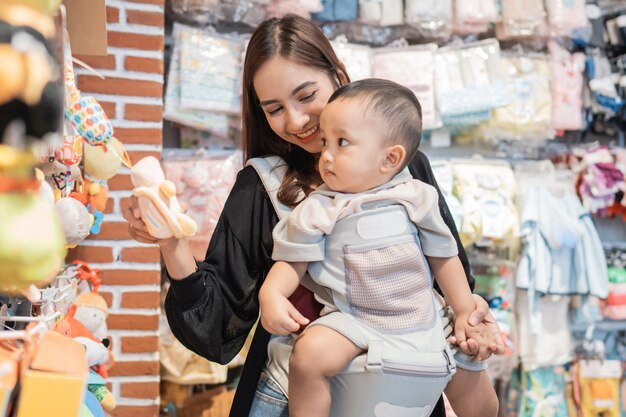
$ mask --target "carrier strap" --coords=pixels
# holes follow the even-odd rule
[[[287,169],[287,166],[283,159],[278,156],[268,156],[266,157],[258,157],[249,159],[246,163],[247,166],[252,166],[257,172],[270,198],[272,204],[280,220],[292,211],[292,209],[279,201],[277,195],[284,176]]]

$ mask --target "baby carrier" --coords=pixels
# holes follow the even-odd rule
[[[432,290],[431,283],[428,288],[428,298],[420,301],[432,305],[432,313],[426,325],[422,324],[417,330],[424,333],[424,341],[418,349],[408,349],[400,343],[389,343],[386,337],[367,337],[367,352],[355,358],[345,370],[331,380],[332,396],[330,417],[400,417],[404,416],[421,417],[429,416],[443,389],[456,371],[456,364],[451,351],[444,337],[442,320],[438,313],[442,305]],[[279,218],[286,216],[292,210],[277,200],[277,194],[286,166],[279,157],[251,158],[246,164],[253,166],[261,178]],[[292,346],[287,338],[272,338],[269,361],[281,362],[282,369],[286,370]],[[368,212],[373,211],[377,223],[387,217],[390,227],[403,220],[397,216],[403,216],[408,221],[404,207],[397,205],[388,206],[363,211],[363,216],[369,216]],[[343,300],[333,297],[328,290],[315,284],[306,274],[301,283],[319,297],[335,305],[344,303],[346,307],[351,300]],[[360,216],[350,216],[337,222],[333,233],[343,234],[341,229],[349,230],[367,223],[359,222]],[[345,235],[327,243],[326,254],[333,251],[345,254],[345,248],[338,247],[338,241],[344,239]],[[482,365],[463,360],[464,368],[482,369]],[[318,264],[311,264],[308,272],[315,276],[319,268]],[[385,328],[393,328],[394,323],[382,323]],[[281,386],[286,387],[286,381],[277,381]],[[414,227],[408,236],[417,232]]]

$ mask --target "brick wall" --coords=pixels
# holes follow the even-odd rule
[[[158,417],[159,383],[158,331],[159,320],[160,280],[159,251],[155,246],[141,244],[129,238],[127,224],[121,216],[121,210],[128,205],[131,187],[129,170],[123,167],[118,174],[109,181],[109,198],[101,233],[88,239],[80,246],[70,252],[70,257],[83,259],[93,267],[101,268],[103,284],[101,290],[110,307],[108,325],[116,361],[109,378],[111,389],[118,401],[118,407],[111,415],[118,417]],[[102,80],[86,70],[76,67],[78,89],[92,95],[101,102],[115,129],[115,136],[123,142],[133,162],[147,155],[159,156],[162,143],[162,115],[164,24],[164,0],[107,0],[108,56],[76,56],[90,65],[107,79]]]

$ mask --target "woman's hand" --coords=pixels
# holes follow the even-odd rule
[[[493,354],[500,355],[504,353],[505,349],[503,341],[498,324],[493,316],[489,311],[489,307],[486,301],[477,294],[473,294],[475,304],[475,308],[468,318],[468,325],[473,326],[484,325],[485,331],[481,333],[485,336],[481,343],[471,338],[459,345],[462,351],[469,355],[474,355],[482,360],[486,359]],[[450,343],[457,344],[456,337],[452,336],[449,339]]]
[[[129,232],[132,238],[142,243],[151,244],[159,243],[159,240],[150,235],[145,224],[141,218],[141,214],[138,203],[137,197],[131,196],[129,205],[122,212],[124,219],[129,223]]]

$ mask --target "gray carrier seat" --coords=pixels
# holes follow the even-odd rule
[[[368,351],[356,358],[345,370],[331,380],[332,394],[331,417],[426,417],[430,415],[443,390],[456,370],[456,363],[445,339],[443,330],[446,319],[441,316],[443,301],[432,289],[431,279],[416,286],[407,277],[396,279],[395,287],[383,284],[381,288],[363,286],[355,291],[346,291],[346,282],[335,278],[355,274],[346,264],[351,263],[359,267],[378,264],[381,259],[367,260],[372,256],[408,256],[423,257],[415,226],[409,222],[405,209],[398,205],[384,205],[349,216],[337,222],[331,236],[327,237],[325,252],[332,261],[311,263],[308,272],[325,286],[319,286],[307,275],[301,283],[311,290],[326,304],[336,306],[340,312],[332,312],[315,321],[311,325],[325,325],[338,331]],[[280,218],[288,214],[291,210],[277,200],[276,195],[284,172],[283,161],[279,157],[252,158],[249,162],[258,172]],[[268,372],[287,394],[287,367],[294,337],[273,337],[268,347]],[[375,230],[383,230],[386,236],[382,243],[395,247],[396,252],[386,252],[380,241],[364,239],[369,227],[375,236]],[[396,309],[398,296],[402,305],[408,307],[407,313],[397,317],[385,316],[385,308]],[[468,360],[461,360],[475,370],[483,369],[482,365]],[[381,308],[373,311],[367,309],[373,302]],[[370,269],[370,279],[377,271]],[[349,286],[360,280],[357,276]],[[360,233],[354,233],[360,227]]]

